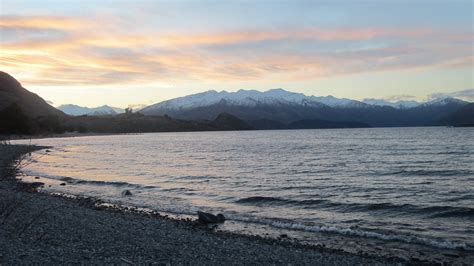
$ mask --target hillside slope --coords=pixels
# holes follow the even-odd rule
[[[467,126],[474,127],[474,103],[470,103],[465,106],[461,108],[449,116],[443,119],[442,118],[442,123],[446,125],[453,126]]]
[[[5,109],[11,106],[16,104],[23,112],[27,117],[35,118],[43,116],[55,116],[62,117],[66,115],[47,103],[44,99],[35,94],[30,92],[24,88],[22,86],[17,80],[7,73],[0,71],[0,111]]]

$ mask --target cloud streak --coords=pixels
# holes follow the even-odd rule
[[[435,93],[428,96],[429,99],[435,99],[447,97],[452,97],[460,99],[471,102],[474,102],[474,89],[465,89],[467,90],[463,90],[449,93]]]
[[[102,85],[168,83],[178,80],[213,82],[226,82],[240,80],[264,80],[276,75],[285,80],[309,80],[323,77],[372,72],[416,69],[466,67],[473,64],[471,45],[473,38],[472,33],[454,33],[447,31],[422,28],[318,28],[267,30],[212,32],[188,32],[174,33],[155,31],[134,31],[111,18],[70,18],[50,16],[38,17],[4,16],[0,22],[0,30],[3,35],[0,62],[6,71],[19,75],[27,85],[60,86]]]

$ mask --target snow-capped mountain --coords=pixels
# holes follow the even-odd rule
[[[259,104],[290,104],[303,105],[314,104],[318,105],[322,104],[332,107],[342,107],[346,105],[355,103],[358,101],[347,99],[341,99],[331,96],[318,97],[314,96],[307,96],[301,93],[290,92],[282,89],[274,89],[263,92],[252,90],[240,90],[236,92],[232,92],[222,91],[218,92],[214,90],[173,99],[149,106],[141,110],[141,112],[146,113],[152,112],[153,110],[168,109],[180,110],[208,106],[224,102],[229,105],[238,106],[255,106]]]
[[[168,115],[174,118],[189,120],[214,120],[219,113],[227,113],[242,119],[258,129],[283,128],[295,121],[317,119],[332,121],[355,122],[360,122],[374,126],[402,126],[435,125],[441,118],[467,104],[467,102],[450,98],[439,99],[421,104],[414,101],[403,101],[393,102],[377,99],[368,99],[361,101],[337,98],[332,96],[307,96],[301,93],[290,92],[282,89],[275,89],[263,92],[252,90],[240,90],[236,92],[216,91],[210,91],[173,99],[152,105],[139,111],[146,115]]]
[[[420,105],[423,106],[444,106],[454,104],[464,104],[468,103],[462,100],[450,97],[440,97],[442,98],[437,98],[422,104]]]
[[[125,112],[124,111],[124,109],[113,107],[108,106],[106,105],[98,107],[93,108],[85,107],[80,106],[71,104],[66,104],[68,105],[62,105],[57,108],[58,109],[69,115],[75,116],[86,115],[94,116],[107,115],[114,115]]]
[[[419,106],[421,103],[418,102],[413,100],[402,100],[393,102],[382,99],[375,99],[371,98],[369,99],[364,99],[362,102],[366,103],[370,105],[385,106],[390,106],[398,109],[411,108]]]
[[[142,113],[149,113],[155,110],[167,109],[172,110],[178,110],[189,109],[208,106],[220,103],[224,103],[235,106],[255,106],[259,104],[279,104],[316,105],[321,104],[335,108],[369,108],[372,106],[389,106],[398,109],[403,109],[412,108],[423,105],[441,104],[447,104],[456,101],[459,103],[464,102],[457,99],[446,97],[433,100],[428,102],[422,103],[412,100],[389,101],[384,99],[376,99],[370,98],[360,101],[343,98],[337,98],[333,96],[308,96],[304,94],[291,92],[281,89],[274,89],[263,92],[254,90],[240,90],[236,92],[218,91],[213,90],[169,100],[146,107],[142,109]]]

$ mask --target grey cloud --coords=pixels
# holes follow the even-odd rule
[[[403,94],[401,95],[393,95],[385,98],[386,100],[391,101],[409,100],[415,100],[416,98],[416,97],[412,95]]]
[[[465,89],[467,90],[463,90],[449,93],[435,93],[428,96],[429,99],[434,99],[444,97],[452,97],[460,99],[471,102],[474,102],[474,89]]]

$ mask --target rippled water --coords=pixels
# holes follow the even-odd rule
[[[308,241],[321,241],[321,233],[327,238],[334,237],[355,238],[394,243],[416,245],[429,250],[461,250],[470,254],[474,246],[474,128],[378,128],[373,129],[299,130],[228,132],[173,133],[83,137],[33,140],[34,144],[54,146],[50,152],[36,158],[37,162],[28,166],[25,173],[31,176],[39,176],[51,184],[50,190],[95,196],[114,201],[180,214],[193,214],[198,210],[224,213],[230,220],[228,227],[234,226],[240,230],[256,230],[260,226],[268,230],[284,230]],[[125,198],[120,193],[126,189],[132,190],[133,196]],[[68,186],[59,186],[59,182],[66,182]]]

